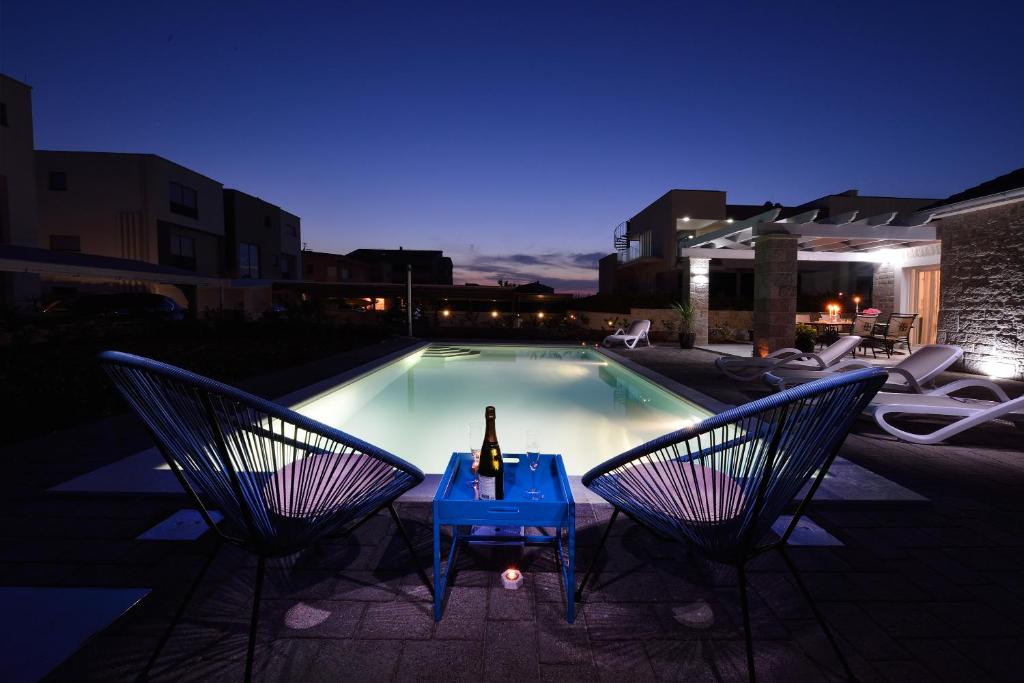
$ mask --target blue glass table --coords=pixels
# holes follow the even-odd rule
[[[434,620],[441,620],[446,586],[451,569],[455,564],[460,543],[467,542],[506,544],[510,542],[530,544],[552,544],[561,570],[567,603],[566,619],[570,623],[574,622],[575,506],[561,456],[557,454],[541,454],[539,467],[535,473],[530,471],[525,456],[510,454],[504,455],[504,499],[499,501],[489,500],[476,500],[473,486],[472,457],[471,453],[453,453],[433,499]],[[441,526],[452,527],[452,537],[444,572],[441,565]],[[515,535],[487,535],[473,532],[473,527],[523,528],[523,532]],[[539,500],[527,499],[524,493],[534,485],[544,496]],[[539,530],[554,529],[554,534],[526,534],[531,527]]]

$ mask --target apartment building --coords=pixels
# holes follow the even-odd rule
[[[274,204],[235,189],[225,189],[224,194],[224,214],[226,249],[225,275],[230,278],[242,278],[284,280],[302,279],[301,219]]]
[[[303,279],[310,282],[329,283],[344,283],[348,282],[359,283],[373,282],[370,278],[370,267],[364,262],[339,254],[307,250],[302,253]]]
[[[366,264],[369,268],[369,280],[373,282],[386,283],[405,283],[407,266],[412,266],[414,284],[428,284],[449,285],[453,284],[453,264],[451,258],[445,256],[441,250],[406,250],[400,247],[396,250],[374,249],[358,249],[348,253],[347,257]]]
[[[95,152],[41,151],[34,153],[40,241],[48,249],[115,257],[168,266],[208,276],[220,276],[225,262],[225,220],[223,187],[221,183],[157,155]]]
[[[11,245],[27,247],[39,247],[35,192],[34,151],[31,87],[0,73],[0,245]],[[28,307],[39,298],[39,278],[35,274],[0,272],[0,306]]]

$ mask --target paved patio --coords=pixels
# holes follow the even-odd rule
[[[257,677],[263,680],[744,680],[745,664],[734,571],[688,558],[680,547],[665,544],[627,520],[617,522],[594,587],[573,626],[564,621],[563,600],[551,552],[532,548],[520,561],[526,584],[516,593],[502,590],[496,575],[510,560],[500,553],[463,554],[443,622],[434,625],[428,599],[388,518],[381,515],[349,537],[269,573],[257,650]],[[997,425],[960,436],[953,444],[927,447],[898,443],[863,421],[840,453],[852,471],[868,470],[899,486],[859,486],[862,496],[839,496],[811,504],[806,539],[819,545],[793,547],[792,554],[862,680],[1022,680],[1017,655],[1024,643],[1024,464],[1021,431]],[[79,648],[72,601],[49,627],[54,658],[65,643],[74,653],[49,675],[54,680],[125,680],[135,678],[213,543],[209,533],[195,541],[140,541],[136,538],[187,505],[184,496],[47,493],[48,488],[148,447],[148,440],[133,417],[125,415],[0,450],[5,469],[0,527],[0,586],[10,588],[151,589],[150,595]],[[241,678],[255,563],[242,552],[224,546],[190,610],[155,668],[156,678],[199,680]],[[765,556],[751,566],[753,628],[761,679],[782,681],[838,679],[839,666],[778,557]],[[707,352],[657,347],[622,353],[632,360],[731,404],[747,399],[741,388],[722,383]],[[250,388],[268,396],[281,395],[397,347],[397,341],[255,381]],[[579,565],[589,562],[609,507],[578,505]],[[429,506],[417,503],[398,506],[416,538],[419,562],[426,566],[430,556]],[[693,629],[680,622],[688,608],[708,604],[715,617],[709,629]],[[46,609],[51,591],[19,591],[23,603]],[[1022,385],[1006,383],[1014,396],[1024,392]]]

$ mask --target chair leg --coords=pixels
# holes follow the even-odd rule
[[[596,564],[598,556],[603,548],[609,535],[610,531],[620,512],[619,508],[615,507],[612,515],[603,533],[599,544],[595,550],[585,573],[575,594],[575,600],[580,603],[583,598],[583,593],[587,583]]]
[[[754,683],[756,679],[751,625],[750,620],[745,569],[741,565],[737,567],[739,588],[745,640],[749,681]]]
[[[177,625],[183,616],[201,582],[219,551],[220,544],[219,536],[215,548],[207,558],[189,588],[184,599],[180,605],[154,651],[136,679],[140,681],[148,680],[150,672]]]
[[[258,560],[254,595],[250,625],[245,672],[244,679],[247,683],[252,680],[252,673],[255,649],[260,603],[264,578],[266,558],[261,556]]]
[[[395,509],[393,503],[388,503],[388,509],[392,517],[395,522],[400,534],[408,548],[416,568],[418,575],[432,596],[434,592],[432,585],[424,570],[417,560],[417,558],[413,543]]]
[[[849,680],[856,680],[856,679],[846,659],[842,653],[834,636],[825,621],[810,593],[801,579],[794,564],[783,546],[779,546],[779,550],[790,572],[793,576],[803,596],[809,605],[820,627],[826,636],[841,663],[844,670]]]

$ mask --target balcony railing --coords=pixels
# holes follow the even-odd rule
[[[644,258],[657,257],[653,245],[653,236],[650,231],[630,234],[628,222],[622,222],[614,229],[613,236],[614,245],[618,256],[618,264],[624,264]]]

